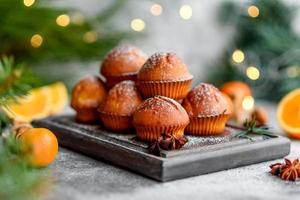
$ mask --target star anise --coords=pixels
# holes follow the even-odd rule
[[[184,146],[187,142],[188,141],[186,137],[182,136],[180,136],[170,133],[163,133],[156,141],[152,142],[149,146],[149,151],[154,154],[157,155],[161,156],[161,149],[166,150],[172,150],[179,149]]]
[[[294,161],[288,160],[290,159],[285,159],[285,163],[276,163],[270,166],[271,170],[270,173],[274,175],[278,175],[280,178],[284,180],[297,181],[300,175],[300,166],[299,159],[295,159]]]

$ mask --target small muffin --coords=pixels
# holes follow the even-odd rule
[[[76,115],[76,120],[83,123],[92,123],[98,120],[98,114],[97,109],[106,97],[107,93],[105,89],[104,84],[98,77],[90,76],[89,76],[80,80],[74,87],[72,92],[71,107],[76,110],[77,114]]]
[[[229,116],[230,115],[226,113],[228,109],[228,103],[225,98],[223,94],[215,87],[212,84],[201,83],[189,92],[187,96],[183,101],[182,105],[187,112],[190,118],[190,124],[186,127],[186,132],[193,135],[203,136],[204,135],[215,135],[223,133],[225,128],[225,124]]]
[[[136,47],[129,45],[122,45],[124,46],[119,46],[113,49],[107,54],[102,63],[100,72],[106,79],[106,83],[108,88],[112,88],[114,85],[123,80],[136,80],[137,74],[140,69],[145,62],[146,62],[147,58],[146,54]]]
[[[184,109],[179,103],[174,100],[167,97],[161,96],[155,96],[144,101],[136,110],[133,115],[133,124],[136,129],[138,138],[145,141],[153,141],[159,138],[161,134],[168,133],[174,134],[178,136],[183,136],[185,127],[189,124],[189,117]]]
[[[193,76],[189,72],[186,66],[180,58],[176,54],[172,53],[156,53],[149,58],[143,66],[139,72],[138,77],[138,86],[141,91],[143,96],[146,98],[152,97],[156,95],[160,95],[164,96],[178,100],[183,99],[187,94],[189,90],[192,80]]]
[[[101,119],[105,127],[111,130],[118,131],[128,129],[132,127],[132,116],[138,105],[142,104],[142,98],[137,89],[134,81],[129,80],[125,80],[117,84],[110,90],[106,99],[99,109]]]

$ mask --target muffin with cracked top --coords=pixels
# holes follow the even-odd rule
[[[145,100],[136,110],[133,115],[133,124],[136,129],[138,138],[145,141],[153,141],[157,139],[164,133],[169,133],[174,134],[178,136],[183,136],[185,127],[189,124],[189,118],[185,110],[179,103],[172,99],[167,97],[161,96],[156,96]]]
[[[187,94],[191,85],[193,76],[189,72],[187,67],[182,60],[176,54],[172,53],[156,53],[149,58],[138,73],[137,81],[139,89],[141,90],[142,95],[146,98],[152,97],[158,95],[164,96],[178,100],[183,99]]]
[[[224,96],[217,88],[210,84],[205,83],[201,83],[190,91],[184,100],[183,99],[182,105],[188,113],[190,120],[190,124],[186,127],[186,132],[193,135],[213,135],[222,134],[225,128],[225,124],[230,114],[230,110],[229,110],[227,101]]]
[[[132,117],[133,113],[136,109],[142,102],[142,98],[137,89],[134,81],[129,80],[125,80],[115,85],[109,92],[106,99],[99,109],[101,119],[105,127],[110,130],[119,131],[128,129],[132,127]]]
[[[103,61],[101,65],[100,73],[106,78],[106,83],[108,88],[112,88],[116,84],[124,80],[131,80],[136,81],[137,74],[141,67],[146,62],[147,58],[146,54],[138,48],[134,46],[130,45],[121,45],[111,50],[106,56]]]

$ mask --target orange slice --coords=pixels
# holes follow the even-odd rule
[[[278,106],[277,113],[277,117],[279,124],[284,131],[288,133],[291,137],[296,138],[300,138],[300,89],[296,89],[287,94],[280,102]]]
[[[65,86],[62,82],[59,82],[52,84],[48,86],[51,91],[52,96],[52,100],[51,104],[52,104],[50,112],[50,114],[56,114],[62,111],[66,105],[68,101],[68,95],[67,90]]]
[[[17,102],[11,103],[4,108],[3,109],[7,114],[10,117],[16,121],[23,122],[29,122],[35,119],[39,119],[45,117],[49,114],[51,107],[51,90],[47,87],[42,87],[40,88],[31,90],[25,97],[19,98]]]

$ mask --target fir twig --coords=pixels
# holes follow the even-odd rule
[[[18,97],[22,97],[22,96],[26,95],[27,92],[34,87],[39,85],[40,83],[36,76],[35,76],[29,71],[25,69],[24,65],[16,65],[15,66],[13,57],[6,57],[4,56],[0,61],[0,106],[5,106],[11,101],[16,101]]]
[[[41,81],[32,73],[25,68],[24,65],[15,65],[13,57],[4,57],[0,61],[0,136],[2,132],[2,129],[6,127],[9,123],[9,121],[2,109],[7,107],[8,104],[18,100],[18,98],[22,97],[27,94],[27,92],[33,88],[41,85]]]
[[[272,138],[277,137],[279,136],[275,135],[270,131],[269,132],[269,128],[265,126],[261,127],[257,127],[256,122],[255,120],[251,121],[246,121],[244,125],[244,127],[237,126],[229,124],[226,124],[226,126],[231,128],[240,130],[242,130],[233,136],[239,138],[243,138],[250,139],[252,142],[253,140],[254,139],[250,136],[249,136],[250,134],[259,135],[268,138]]]

